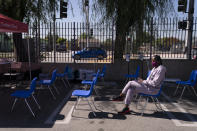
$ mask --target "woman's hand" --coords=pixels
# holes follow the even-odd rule
[[[144,82],[143,81],[143,79],[139,77],[138,76],[137,81],[140,83]]]

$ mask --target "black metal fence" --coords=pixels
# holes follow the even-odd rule
[[[130,29],[130,33],[127,36],[127,42],[125,50],[125,54],[130,54],[131,58],[149,58],[155,54],[159,55],[164,59],[189,59],[189,55],[191,55],[191,59],[196,59],[197,51],[197,32],[196,34],[197,28],[197,23],[196,18],[194,19],[193,26],[193,33],[191,47],[192,48],[188,49],[189,44],[188,43],[188,29],[182,30],[183,29],[178,29],[178,22],[181,21],[188,19],[186,18],[152,18],[147,21],[142,22],[143,24],[139,26],[134,27]]]
[[[88,25],[84,23],[70,22],[66,23],[64,22],[60,23],[56,22],[57,23],[37,24],[29,24],[29,34],[23,34],[23,39],[30,38],[30,43],[31,55],[37,60],[41,62],[60,63],[93,63],[97,62],[106,63],[113,63],[114,54],[115,34],[116,30],[114,24],[92,24]],[[187,19],[185,18],[153,18],[148,21],[143,22],[130,29],[130,31],[126,37],[126,41],[125,50],[124,54],[130,54],[131,59],[145,58],[149,58],[156,54],[160,55],[164,59],[188,59],[188,54],[192,53],[191,54],[192,59],[196,59],[197,49],[196,18],[194,20],[193,30],[192,45],[190,50],[187,49],[187,37],[188,29],[184,30],[178,29],[178,21]],[[0,33],[0,58],[5,58],[16,59],[14,52],[13,38],[12,34],[8,33]],[[88,56],[81,56],[74,59],[74,55],[80,51],[88,47],[96,47],[100,48],[106,52],[106,57],[105,55],[101,56],[97,55],[91,56],[91,58],[82,58]],[[25,44],[20,47],[23,49],[26,44]]]

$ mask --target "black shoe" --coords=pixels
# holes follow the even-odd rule
[[[130,111],[128,107],[126,107],[122,109],[123,110],[117,113],[120,114],[124,114],[122,115],[126,114],[130,114]]]
[[[120,96],[113,98],[112,101],[123,101],[124,100],[124,96]]]

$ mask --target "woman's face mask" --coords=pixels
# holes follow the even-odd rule
[[[157,67],[158,66],[157,62],[153,61],[152,60],[152,65],[153,67]]]

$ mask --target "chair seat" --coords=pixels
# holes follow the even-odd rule
[[[26,98],[30,96],[31,94],[31,92],[29,91],[22,90],[20,91],[16,91],[10,95],[13,96],[21,98]]]
[[[88,80],[84,80],[80,83],[85,84],[91,85],[93,82],[94,81]]]
[[[186,85],[190,85],[193,84],[189,81],[176,81],[176,84]]]
[[[51,84],[51,80],[40,80],[40,82],[39,83],[43,85],[50,85]]]
[[[63,74],[59,73],[59,75],[57,72],[56,76],[59,77],[65,77],[67,73],[61,73]]]
[[[75,90],[72,92],[72,96],[76,96],[89,97],[90,93],[90,90],[86,91],[87,90]]]
[[[144,96],[146,96],[157,97],[161,94],[151,94],[139,93],[139,95]]]
[[[136,78],[137,76],[136,75],[132,75],[126,74],[125,77],[128,78]]]

